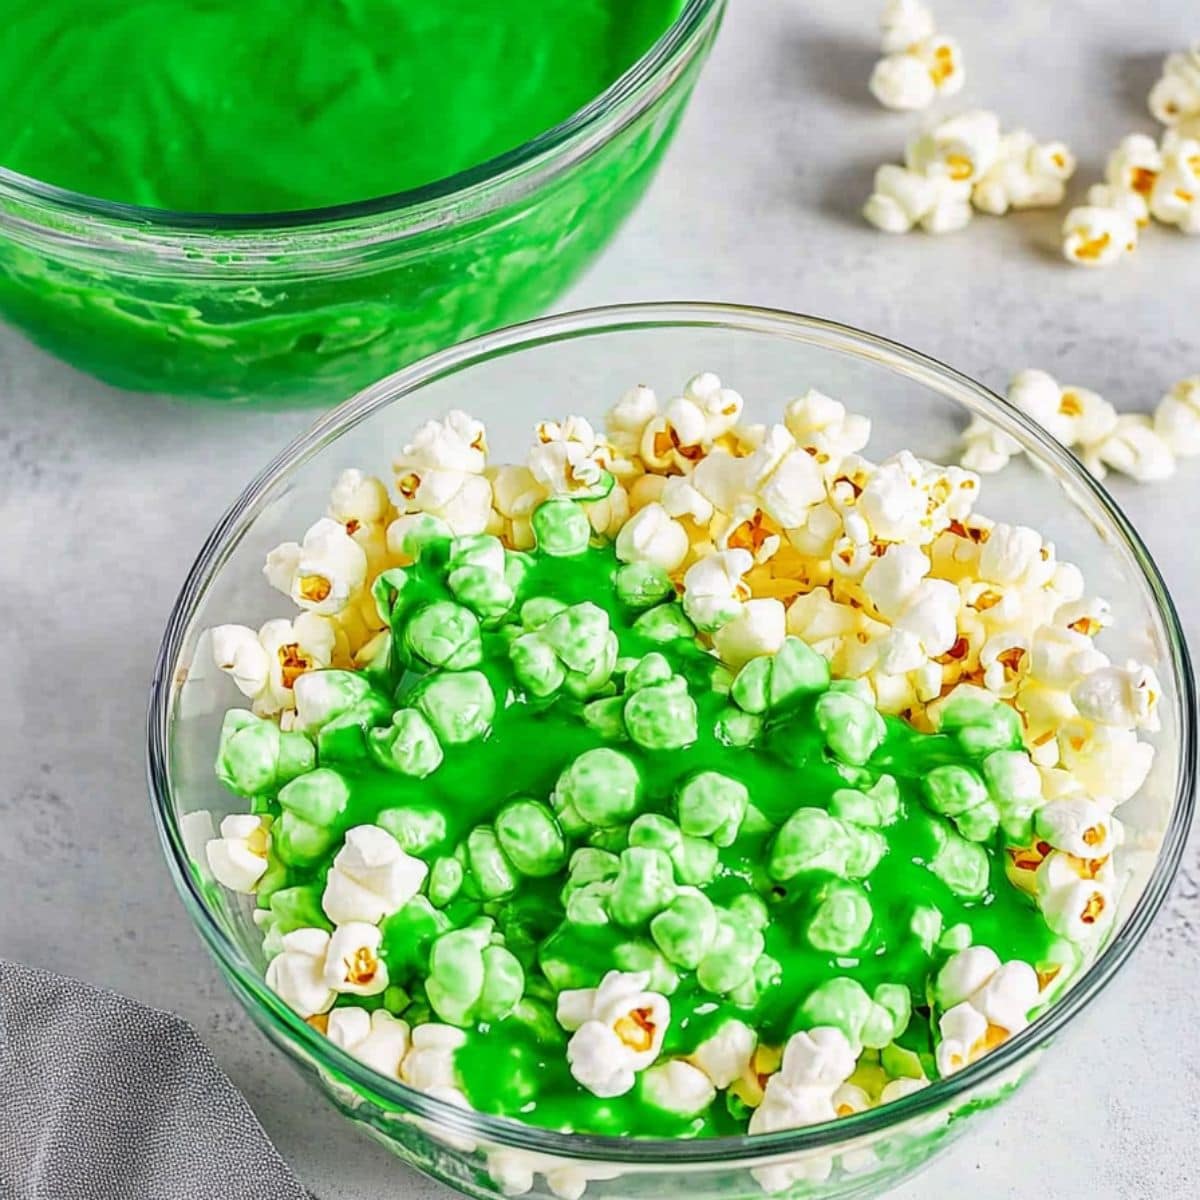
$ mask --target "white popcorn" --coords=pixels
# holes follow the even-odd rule
[[[212,653],[215,665],[230,676],[242,694],[255,700],[266,691],[270,676],[270,661],[258,634],[244,625],[227,624],[215,627],[211,632]]]
[[[926,656],[933,658],[948,652],[957,640],[957,617],[959,606],[959,593],[955,586],[944,580],[926,579],[919,584],[910,603],[893,625],[894,633],[909,633],[914,637]]]
[[[1118,188],[1106,183],[1092,184],[1086,194],[1086,203],[1090,206],[1103,209],[1114,209],[1120,211],[1132,220],[1139,229],[1146,227],[1150,221],[1150,212],[1148,198],[1137,192]]]
[[[1000,152],[1000,124],[995,114],[985,110],[971,110],[941,122],[912,140],[906,150],[906,164],[910,169],[932,176],[945,178],[961,184],[974,184],[990,169]]]
[[[1106,163],[1105,176],[1106,183],[1118,193],[1131,193],[1148,202],[1156,181],[1164,166],[1163,156],[1159,146],[1152,137],[1142,134],[1133,134],[1125,137],[1110,155]]]
[[[658,1056],[670,1019],[669,1001],[659,993],[648,991],[649,973],[609,971],[597,989],[566,990],[558,996],[557,1016],[560,1024],[573,1034],[567,1046],[567,1057],[574,1079],[598,1097],[609,1098],[627,1093],[634,1086],[636,1074],[650,1066]]]
[[[674,1059],[648,1068],[643,1077],[643,1095],[649,1103],[662,1110],[686,1117],[698,1115],[708,1108],[716,1096],[716,1090],[709,1078],[703,1071],[681,1059]]]
[[[930,566],[929,560],[919,547],[904,543],[895,543],[888,546],[882,556],[874,560],[863,578],[862,587],[877,611],[886,621],[895,621],[910,604],[922,580],[929,574]]]
[[[1177,457],[1189,457],[1200,455],[1200,374],[1177,382],[1158,404],[1153,417],[1155,431]]]
[[[1129,800],[1143,785],[1153,763],[1154,746],[1139,740],[1133,731],[1095,724],[1081,719],[1067,722],[1060,728],[1058,738],[1061,763],[1074,777],[1087,794],[1110,809]]]
[[[337,926],[356,921],[375,924],[398,910],[418,893],[428,873],[428,866],[421,860],[406,853],[391,833],[376,825],[361,825],[347,830],[344,844],[333,859],[322,898],[322,909]]]
[[[328,515],[346,526],[356,526],[346,530],[353,537],[359,525],[376,525],[387,522],[392,514],[393,508],[386,486],[380,479],[355,468],[350,468],[343,471],[338,477],[331,492]]]
[[[215,879],[224,886],[243,894],[251,894],[268,867],[271,817],[246,814],[231,814],[223,819],[220,826],[220,837],[208,841],[205,849],[206,859]]]
[[[701,632],[713,633],[738,615],[744,604],[750,597],[750,591],[743,578],[753,565],[753,556],[745,549],[727,549],[699,559],[684,573],[682,603],[688,617]]]
[[[930,233],[952,232],[962,228],[971,220],[970,184],[943,177],[933,177],[922,171],[886,163],[876,170],[873,191],[863,208],[863,215],[870,224],[887,233],[907,233],[918,225]]]
[[[454,470],[430,469],[421,472],[411,471],[398,478],[398,485],[407,513],[423,513],[443,521],[454,535],[465,536],[482,533],[486,530],[491,516],[493,499],[490,481],[483,475]]]
[[[939,1072],[943,1077],[960,1070],[1025,1027],[1030,1010],[1039,1002],[1039,985],[1036,973],[1030,965],[1020,960],[1012,960],[1002,964],[993,950],[982,946],[971,946],[954,953],[939,972],[936,983],[937,998],[944,1011],[938,1022],[940,1040],[935,1056]]]
[[[1038,810],[1035,820],[1037,836],[1054,848],[1084,859],[1099,859],[1108,857],[1115,847],[1117,836],[1114,820],[1104,807],[1082,796],[1075,796],[1052,800]]]
[[[786,609],[780,600],[772,598],[755,598],[744,603],[736,615],[721,626],[714,635],[713,642],[718,655],[727,666],[737,670],[752,658],[778,652],[786,637]]]
[[[978,416],[973,418],[963,433],[964,446],[959,458],[960,464],[967,469],[983,474],[995,473],[1007,466],[1010,460],[1021,451],[1020,443],[985,419]]]
[[[733,389],[722,386],[720,378],[712,372],[702,372],[689,379],[684,388],[684,397],[700,407],[705,417],[705,437],[708,442],[716,441],[732,431],[741,417],[744,405],[743,397]]]
[[[1062,230],[1064,257],[1074,264],[1087,267],[1103,267],[1112,265],[1137,248],[1138,230],[1136,220],[1124,210],[1087,205],[1074,208],[1067,215]]]
[[[784,423],[799,447],[812,456],[819,465],[836,469],[843,459],[863,449],[869,440],[872,422],[864,416],[848,413],[844,405],[815,389],[809,389],[805,394],[792,400],[785,408]]]
[[[419,427],[413,439],[394,460],[393,467],[400,480],[433,469],[458,473],[481,474],[487,466],[487,444],[484,424],[460,410],[452,410],[442,421],[430,420]],[[402,483],[401,492],[415,491],[416,483],[407,488]]]
[[[699,1045],[689,1057],[689,1061],[706,1075],[715,1087],[722,1090],[728,1087],[747,1070],[758,1044],[757,1033],[741,1020],[731,1019],[724,1022],[715,1033]]]
[[[338,993],[368,996],[377,994],[385,990],[388,984],[388,969],[377,953],[382,940],[382,933],[377,926],[359,921],[354,921],[339,926],[330,937],[324,967],[324,983]]]
[[[1165,60],[1162,75],[1150,92],[1148,101],[1150,110],[1157,120],[1168,126],[1173,126],[1200,116],[1200,44],[1187,51],[1171,53]]]
[[[1151,667],[1130,660],[1124,667],[1108,666],[1091,673],[1073,687],[1071,695],[1081,715],[1086,719],[1105,725],[1154,731],[1160,728],[1157,713],[1157,705],[1163,689]]]
[[[319,520],[305,533],[302,543],[284,543],[269,553],[263,572],[270,584],[287,595],[301,608],[325,616],[335,615],[345,609],[366,582],[367,555],[340,521],[327,517]]]
[[[1071,856],[1051,855],[1038,870],[1038,897],[1043,916],[1052,931],[1072,942],[1089,942],[1103,933],[1115,914],[1115,900],[1110,883],[1106,879],[1080,877],[1079,873],[1063,861]]]
[[[1154,482],[1169,478],[1176,469],[1175,459],[1167,442],[1156,432],[1151,418],[1140,412],[1120,415],[1111,432],[1103,439],[1084,449],[1083,460],[1088,469],[1102,479],[1110,467],[1139,482]]]
[[[961,90],[965,82],[961,48],[953,38],[931,35],[906,45],[903,50],[887,54],[876,63],[869,81],[869,91],[884,107],[899,111],[913,111],[926,108],[938,97],[954,95]]]
[[[668,572],[676,571],[683,563],[688,553],[690,545],[686,530],[668,515],[662,504],[654,502],[637,511],[618,532],[615,545],[617,557],[624,562],[648,562]]]
[[[1029,671],[1031,677],[1039,683],[1053,688],[1068,690],[1080,679],[1093,671],[1109,665],[1107,658],[1096,649],[1089,637],[1072,629],[1054,625],[1039,627],[1031,641]]]
[[[564,422],[546,421],[537,426],[537,441],[528,454],[528,467],[533,477],[550,495],[585,496],[593,494],[604,484],[605,472],[599,460],[603,450],[590,423],[578,416],[570,416]]]
[[[993,950],[985,946],[970,946],[953,954],[939,971],[937,978],[937,989],[939,1002],[948,1009],[968,1000],[973,994],[979,991],[1001,966],[1000,959]]]
[[[408,1024],[381,1008],[371,1013],[354,1005],[332,1009],[329,1014],[326,1035],[330,1040],[367,1066],[390,1078],[398,1078],[404,1059],[410,1049],[410,1030]]]
[[[715,511],[713,503],[695,487],[691,478],[687,476],[672,476],[665,479],[659,500],[667,514],[675,519],[688,517],[699,526],[706,526],[712,519]]]
[[[935,1052],[935,1060],[939,1074],[944,1078],[969,1065],[979,1054],[987,1035],[988,1023],[985,1017],[969,1003],[963,1002],[948,1009],[938,1020],[940,1039]]]
[[[1076,162],[1070,150],[1061,142],[1040,143],[1027,131],[1017,130],[1002,136],[996,158],[975,184],[972,193],[972,202],[977,209],[995,215],[1003,215],[1011,209],[1018,210],[1045,207],[1056,207],[1064,199],[1066,183],[1075,172]]]
[[[854,1048],[840,1029],[819,1025],[811,1030],[797,1032],[790,1037],[784,1049],[780,1070],[772,1076],[767,1086],[768,1095],[773,1082],[778,1088],[823,1087],[833,1091],[848,1079],[855,1069],[857,1056]]]
[[[1155,181],[1149,200],[1150,211],[1156,220],[1177,227],[1181,232],[1191,235],[1200,234],[1200,139],[1171,139],[1167,142],[1163,169]]]
[[[326,1012],[334,1003],[336,993],[325,980],[325,961],[331,937],[326,931],[314,928],[300,928],[285,934],[282,939],[282,949],[268,964],[265,975],[265,982],[278,996],[303,1018]]]
[[[610,410],[606,418],[606,432],[613,447],[628,458],[638,453],[645,427],[658,415],[658,405],[654,391],[643,385],[639,385],[626,392]]]
[[[401,1079],[414,1088],[432,1094],[442,1093],[442,1098],[446,1098],[445,1091],[459,1091],[459,1079],[454,1064],[455,1053],[466,1044],[467,1038],[462,1029],[434,1022],[413,1027],[410,1037],[410,1048],[401,1065]]]
[[[933,35],[935,28],[932,12],[919,0],[887,0],[880,18],[881,46],[885,54],[899,53]]]
[[[1117,420],[1116,410],[1096,393],[1084,388],[1061,386],[1049,373],[1029,368],[1014,375],[1008,387],[1008,401],[1034,419],[1052,436],[1068,447],[1098,442],[1112,432]]]

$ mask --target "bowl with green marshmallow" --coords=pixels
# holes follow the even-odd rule
[[[190,915],[241,1003],[332,1103],[412,1165],[472,1196],[627,1197],[682,1190],[703,1197],[872,1195],[919,1168],[1023,1083],[1054,1036],[1104,990],[1152,922],[1178,865],[1193,802],[1195,695],[1179,624],[1155,566],[1123,515],[1070,455],[1006,403],[951,369],[886,340],[810,317],[713,305],[661,304],[572,313],[482,337],[396,373],[331,413],[255,478],[214,530],[185,583],[164,639],[149,714],[149,778],[166,856]],[[991,422],[1025,452],[988,483],[949,462],[966,417]]]
[[[73,0],[12,0],[0,52],[0,318],[76,367],[118,387],[226,402],[332,404],[394,368],[461,339],[547,310],[601,250],[644,193],[673,135],[717,32],[725,0],[351,0],[303,7],[290,0],[144,0],[135,7],[102,3],[81,22]]]

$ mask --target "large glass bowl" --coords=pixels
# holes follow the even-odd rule
[[[469,1194],[487,1198],[531,1186],[533,1195],[575,1196],[583,1179],[595,1197],[687,1195],[697,1200],[760,1196],[753,1168],[791,1162],[811,1177],[788,1194],[826,1198],[874,1194],[922,1165],[1024,1080],[1054,1036],[1104,990],[1147,931],[1177,869],[1193,803],[1196,705],[1187,654],[1172,603],[1142,542],[1106,493],[1065,450],[998,397],[954,370],[884,339],[816,319],[751,309],[691,304],[608,308],[555,317],[478,338],[389,376],[327,415],[255,478],[214,529],[182,589],[162,644],[149,713],[149,779],[164,850],[187,909],[233,990],[259,1026],[348,1117],[419,1169]],[[260,575],[264,554],[322,513],[332,480],[351,464],[388,475],[389,458],[419,422],[459,406],[486,420],[495,462],[521,457],[536,418],[578,413],[596,421],[627,386],[640,381],[669,392],[701,368],[715,371],[744,394],[749,421],[777,414],[786,399],[814,385],[874,419],[873,458],[907,446],[934,459],[949,457],[967,417],[980,414],[1017,439],[1029,454],[985,485],[980,510],[1005,520],[1029,523],[1055,540],[1059,554],[1083,568],[1090,593],[1111,598],[1118,624],[1105,635],[1112,657],[1134,656],[1155,666],[1163,685],[1156,765],[1141,793],[1120,811],[1129,835],[1117,866],[1129,879],[1113,935],[1090,968],[1056,1006],[980,1062],[901,1101],[823,1126],[763,1136],[687,1141],[645,1141],[559,1134],[454,1108],[367,1070],[300,1020],[263,985],[263,959],[247,901],[212,884],[189,829],[239,806],[216,782],[212,766],[223,710],[241,699],[211,664],[204,631],[213,624],[279,616],[285,606]],[[1079,1063],[1081,1086],[1095,1087],[1094,1072]]]
[[[725,0],[688,0],[677,19],[645,55],[588,106],[521,147],[442,181],[392,196],[315,211],[244,216],[177,213],[103,201],[48,185],[0,167],[0,316],[62,359],[119,387],[225,400],[333,403],[391,370],[476,333],[544,312],[600,250],[645,190],[680,118],[718,27]]]

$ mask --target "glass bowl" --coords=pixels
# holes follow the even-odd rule
[[[221,400],[333,403],[396,367],[474,334],[543,312],[599,252],[645,190],[685,107],[720,22],[725,0],[688,0],[677,19],[646,54],[589,105],[525,145],[447,179],[392,196],[320,210],[243,216],[178,213],[109,202],[52,187],[0,167],[0,316],[25,332],[34,342],[83,370],[123,388]]]
[[[253,480],[212,532],[183,586],[161,648],[149,712],[149,782],[165,854],[187,909],[231,987],[258,1025],[349,1118],[421,1170],[477,1198],[515,1193],[576,1198],[585,1183],[594,1198],[686,1194],[698,1200],[762,1196],[754,1168],[788,1165],[797,1179],[787,1194],[826,1198],[873,1195],[912,1172],[1021,1084],[1055,1035],[1101,994],[1145,934],[1176,873],[1193,805],[1196,705],[1188,657],[1173,606],[1147,550],[1108,495],[1059,444],[989,391],[944,365],[884,339],[810,317],[694,303],[602,308],[550,318],[481,337],[431,357],[379,382],[324,417]],[[403,444],[419,422],[459,406],[487,421],[494,461],[517,461],[538,418],[578,413],[595,421],[630,384],[641,381],[667,392],[701,369],[715,371],[745,396],[748,421],[778,413],[786,399],[813,385],[874,419],[873,458],[906,447],[943,462],[952,455],[965,419],[980,414],[1017,440],[1028,453],[984,487],[981,511],[1042,530],[1085,573],[1090,593],[1111,597],[1117,622],[1105,635],[1109,654],[1133,656],[1154,666],[1164,686],[1155,767],[1140,794],[1120,811],[1129,833],[1118,868],[1129,878],[1113,933],[1095,961],[1058,1003],[1015,1037],[968,1068],[897,1102],[822,1126],[755,1137],[661,1141],[560,1134],[452,1107],[366,1069],[295,1016],[263,983],[263,958],[247,900],[213,884],[192,830],[233,810],[237,802],[217,785],[212,767],[223,710],[240,699],[212,665],[204,630],[222,621],[259,621],[281,613],[281,601],[260,575],[266,550],[301,531],[323,508],[337,472],[353,464],[389,478],[389,452]]]

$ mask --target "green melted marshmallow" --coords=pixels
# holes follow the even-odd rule
[[[977,702],[946,711],[935,735],[878,714],[855,684],[830,680],[827,663],[796,638],[733,675],[700,646],[665,575],[651,567],[618,564],[611,547],[591,547],[579,508],[561,501],[537,513],[538,551],[518,554],[487,537],[426,539],[415,564],[383,573],[375,594],[391,630],[389,652],[363,673],[320,671],[319,703],[296,701],[305,733],[262,732],[272,747],[266,760],[238,749],[270,725],[238,711],[228,718],[218,773],[272,819],[270,866],[257,891],[269,950],[294,927],[331,927],[320,906],[326,874],[348,828],[377,823],[430,867],[421,894],[383,921],[381,950],[391,987],[375,998],[340,997],[338,1003],[384,1005],[410,1022],[447,1021],[465,1028],[469,1040],[456,1059],[464,1092],[479,1110],[558,1129],[620,1135],[683,1136],[745,1132],[750,1109],[721,1093],[703,1114],[686,1118],[654,1106],[641,1082],[624,1096],[600,1100],[573,1080],[554,1006],[560,990],[595,987],[608,971],[649,971],[651,988],[669,996],[671,1015],[662,1056],[685,1056],[733,1017],[756,1029],[761,1045],[781,1045],[793,1031],[828,1021],[838,995],[871,996],[893,1026],[883,1038],[930,1061],[930,981],[950,951],[970,942],[1037,965],[1054,940],[1032,901],[1004,878],[1004,845],[1029,835],[1030,812],[997,783],[1021,740],[1010,708]]]
[[[53,184],[105,199],[184,211],[265,212],[311,208],[379,197],[439,180],[515,148],[585,106],[644,54],[680,12],[680,0],[257,0],[16,0],[6,6],[0,43],[0,165]]]

